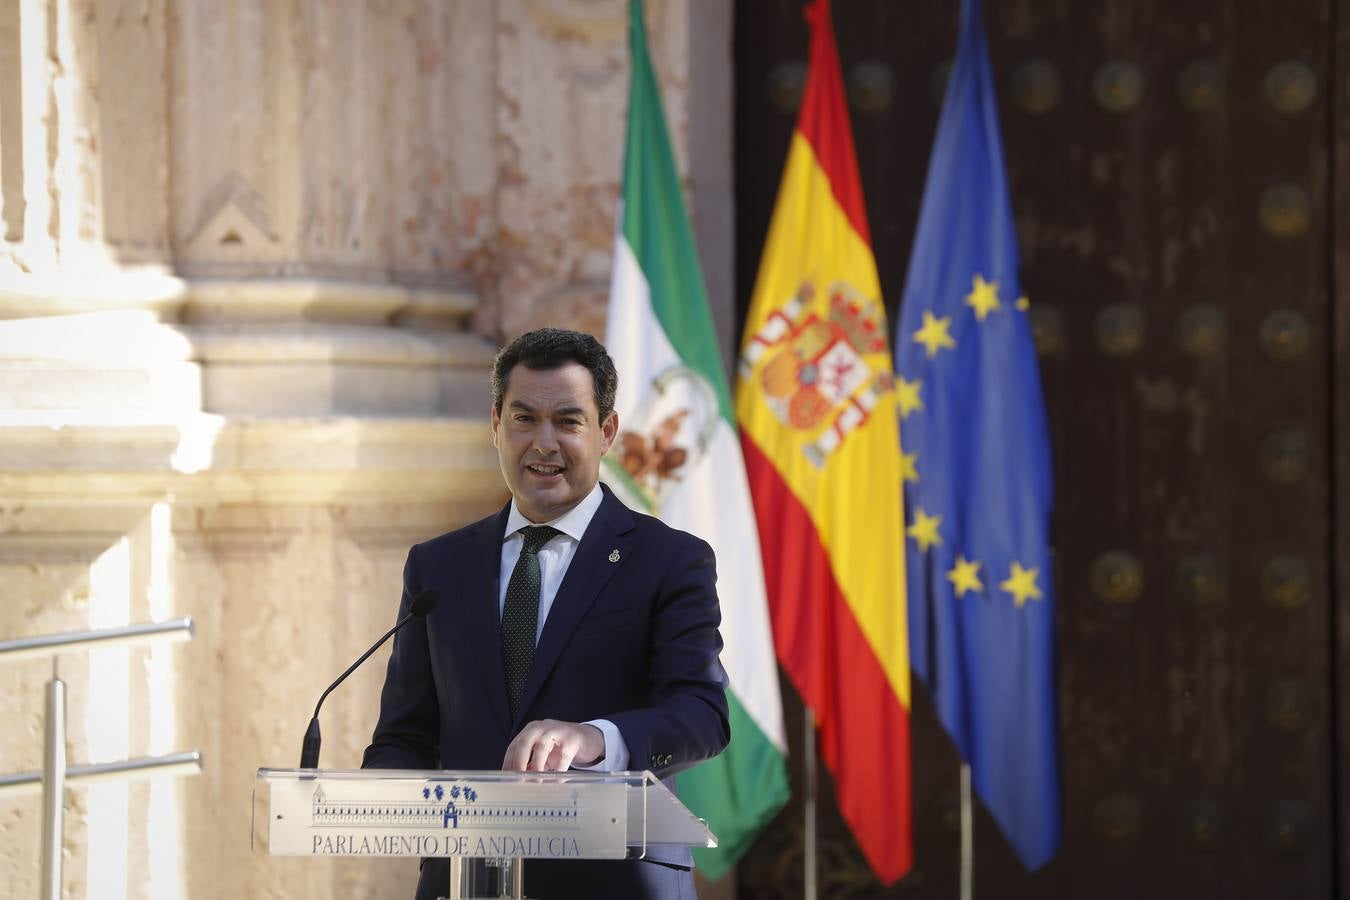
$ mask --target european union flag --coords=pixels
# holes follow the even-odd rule
[[[903,297],[895,344],[907,521],[906,542],[911,658],[914,672],[927,684],[943,723],[971,768],[974,788],[1028,869],[1038,868],[1054,855],[1060,840],[1060,801],[1057,767],[1052,584],[1047,534],[1052,491],[1045,415],[1026,301],[1018,286],[1018,258],[997,118],[996,99],[977,0],[962,0],[960,42],[945,95]]]

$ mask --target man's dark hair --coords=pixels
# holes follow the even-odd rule
[[[586,368],[592,376],[595,400],[600,422],[608,418],[614,407],[618,378],[613,361],[598,340],[589,334],[559,328],[542,328],[521,335],[512,341],[497,354],[493,367],[491,385],[494,411],[500,415],[511,372],[518,364],[535,371],[546,371],[560,368],[570,362],[575,362]]]

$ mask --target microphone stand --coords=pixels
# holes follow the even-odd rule
[[[424,616],[436,606],[440,597],[433,589],[424,589],[412,601],[409,613],[403,617],[360,657],[345,670],[323,693],[319,699],[303,739],[301,758],[299,768],[313,769],[318,767],[321,743],[320,727],[318,717],[320,709],[329,694],[391,637],[412,619]]]

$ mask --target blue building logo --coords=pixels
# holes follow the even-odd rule
[[[468,804],[476,801],[478,797],[477,793],[473,788],[468,786],[452,785],[448,793],[450,798],[445,804],[441,811],[443,828],[459,828],[460,804]],[[442,785],[438,783],[433,786],[423,786],[422,793],[424,800],[430,800],[433,794],[437,803],[443,801],[447,793]]]
[[[579,795],[574,789],[564,799],[553,801],[497,799],[480,802],[479,791],[471,785],[427,783],[420,787],[421,798],[395,803],[328,799],[321,783],[312,794],[311,826],[325,828],[367,827],[424,830],[468,829],[477,831],[530,829],[557,832],[581,831]]]

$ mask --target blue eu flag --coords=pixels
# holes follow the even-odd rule
[[[1018,257],[998,126],[995,94],[977,0],[962,0],[960,45],[950,74],[931,160],[896,333],[898,390],[905,489],[909,632],[913,670],[928,687],[943,723],[971,768],[975,790],[1029,870],[1038,868],[1054,856],[1060,840],[1060,799],[1057,767],[1053,597],[1047,533],[1052,491],[1046,423],[1033,341],[1018,280]]]

